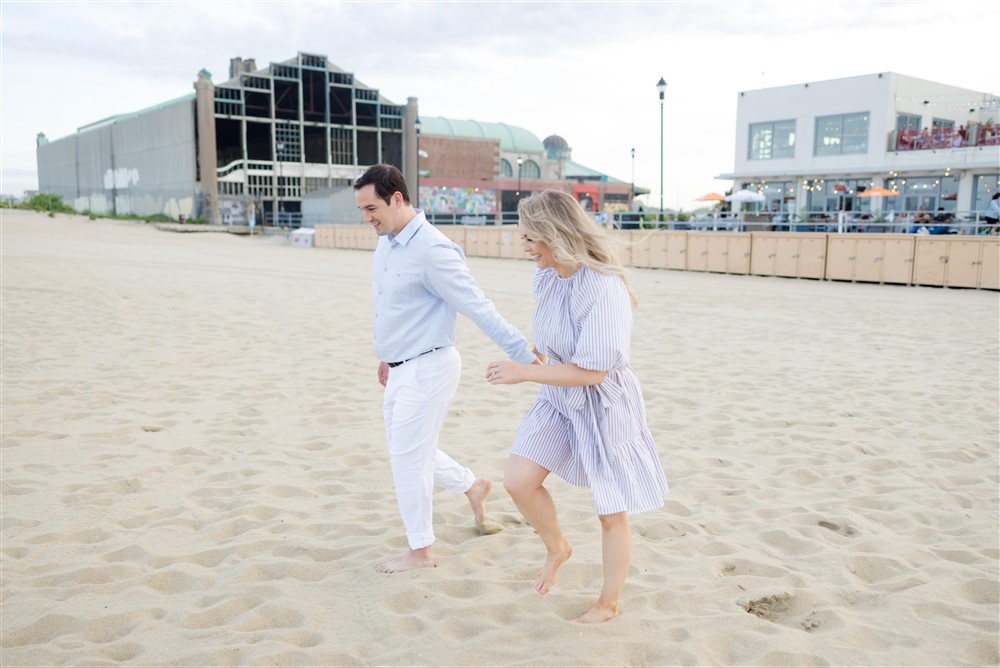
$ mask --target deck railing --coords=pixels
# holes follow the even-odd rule
[[[895,151],[937,150],[952,148],[962,148],[972,146],[995,146],[1000,145],[1000,138],[994,126],[972,126],[971,131],[964,126],[957,128],[925,128],[921,130],[907,130],[897,131],[894,146]]]

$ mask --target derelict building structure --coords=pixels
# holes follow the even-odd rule
[[[243,224],[251,214],[260,222],[299,225],[302,197],[311,191],[348,187],[371,165],[382,162],[398,166],[416,191],[416,98],[409,98],[405,106],[391,102],[320,55],[299,53],[295,58],[258,70],[253,59],[232,58],[228,81],[215,85],[206,69],[199,72],[193,93],[134,113],[118,115],[79,128],[75,134],[53,141],[38,135],[39,191],[59,195],[74,208],[99,213],[200,217],[212,222]]]

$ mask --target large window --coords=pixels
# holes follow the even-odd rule
[[[814,155],[821,156],[867,153],[869,116],[868,112],[856,113],[817,117],[814,150]]]
[[[500,177],[513,177],[513,171],[511,163],[507,160],[501,157],[500,162]]]
[[[789,181],[763,181],[759,182],[742,183],[742,188],[758,192],[766,198],[756,210],[774,213],[791,212],[796,211],[796,197],[795,182]],[[750,211],[753,207],[748,205],[743,207]]]
[[[875,187],[875,182],[868,179],[819,179],[803,181],[802,190],[806,192],[806,207],[811,212],[835,212],[839,211],[856,212],[870,211],[872,199],[860,197],[862,193],[871,188]]]
[[[986,212],[990,201],[995,193],[1000,191],[1000,173],[977,175],[975,178],[975,185],[972,203],[972,209],[980,214],[980,218]]]
[[[520,177],[527,179],[537,179],[541,177],[541,171],[539,165],[532,160],[527,160],[522,163],[520,170]]]
[[[900,192],[902,196],[893,199],[894,209],[902,211],[917,211],[920,207],[924,207],[932,213],[941,208],[948,212],[954,213],[957,209],[958,178],[947,175],[932,177],[915,177],[890,179],[887,184],[888,189]]]
[[[917,115],[898,113],[897,115],[896,128],[897,132],[916,131],[920,130],[921,117]]]
[[[795,120],[789,120],[750,124],[748,159],[753,160],[762,160],[794,157],[795,131]]]

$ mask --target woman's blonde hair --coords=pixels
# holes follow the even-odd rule
[[[566,193],[554,190],[545,190],[519,202],[518,213],[523,232],[529,239],[543,242],[551,249],[554,261],[558,264],[575,268],[583,266],[596,272],[619,277],[624,283],[634,306],[638,303],[619,258],[617,245],[608,232],[589,217],[578,202]]]

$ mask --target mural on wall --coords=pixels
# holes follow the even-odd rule
[[[239,199],[219,199],[219,206],[220,218],[223,225],[247,225],[246,208],[244,201]]]
[[[497,210],[495,190],[489,190],[470,188],[438,187],[420,187],[420,202],[425,211],[435,213],[495,214]]]

